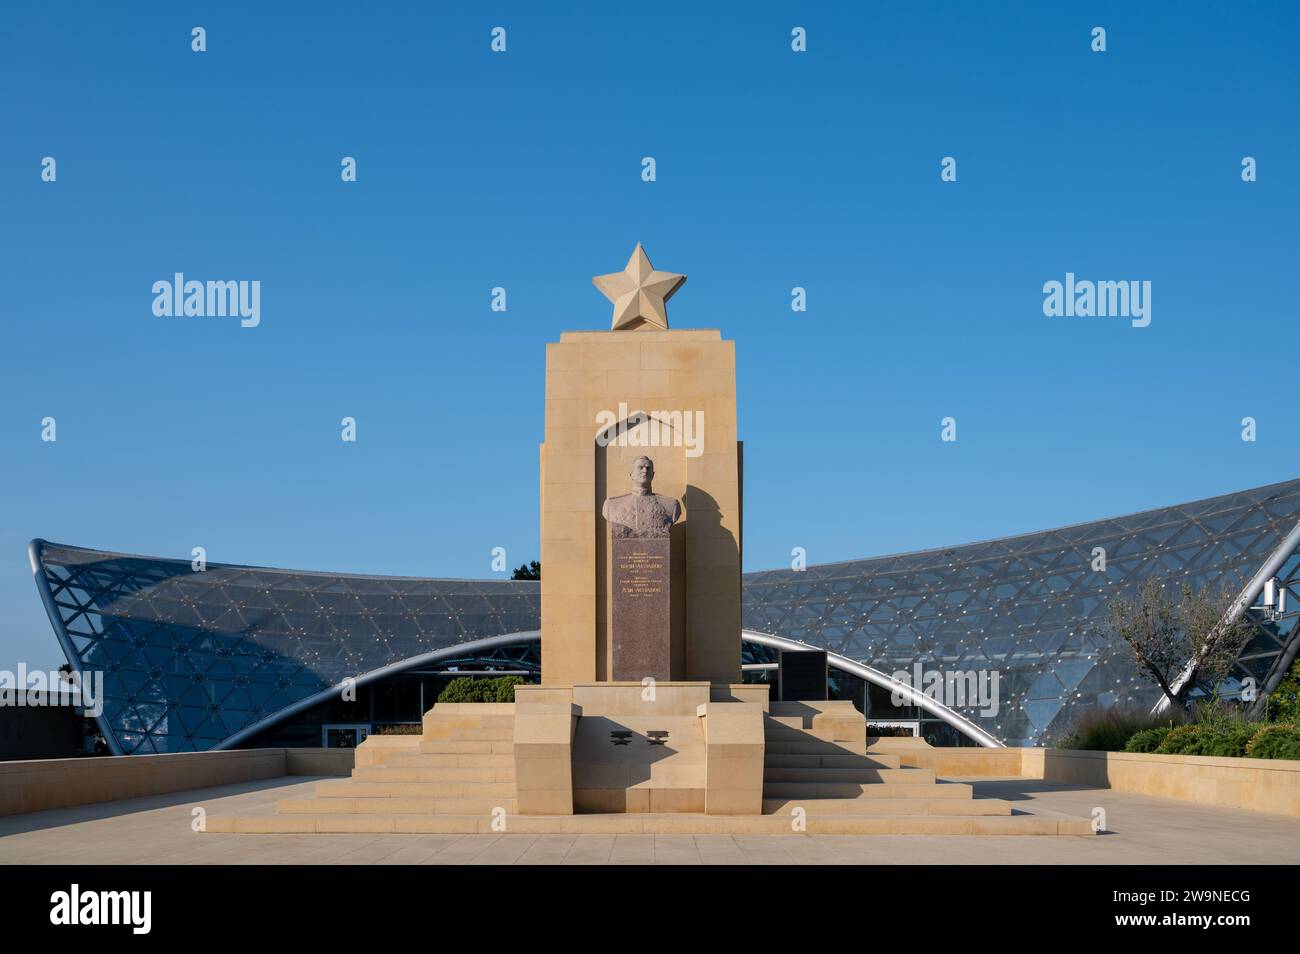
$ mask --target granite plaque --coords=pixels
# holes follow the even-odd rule
[[[670,540],[666,537],[652,538],[615,538],[611,540],[611,585],[609,591],[613,640],[612,653],[612,678],[617,681],[640,681],[649,676],[661,682],[670,680]]]
[[[634,459],[629,472],[633,493],[608,498],[601,509],[610,531],[610,574],[609,597],[613,680],[618,681],[640,681],[649,676],[659,681],[671,680],[671,528],[682,516],[679,500],[652,493],[653,462],[645,456]]]

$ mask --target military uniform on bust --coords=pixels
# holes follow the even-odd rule
[[[654,474],[653,463],[647,456],[634,459],[629,473],[634,487],[633,493],[607,498],[602,506],[602,515],[610,524],[611,538],[643,538],[666,537],[681,515],[681,503],[673,497],[651,493],[651,486]]]

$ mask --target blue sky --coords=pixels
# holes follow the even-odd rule
[[[589,277],[620,269],[639,239],[657,267],[690,275],[668,310],[673,327],[715,327],[737,342],[741,437],[745,440],[745,568],[786,566],[796,545],[815,563],[957,543],[1114,515],[1297,477],[1300,422],[1294,411],[1300,85],[1296,4],[815,4],[657,4],[554,5],[255,4],[8,5],[0,16],[0,315],[0,668],[61,663],[26,565],[29,538],[176,557],[205,545],[210,561],[405,575],[490,577],[490,549],[504,545],[513,565],[538,555],[537,448],[543,429],[544,345],[565,330],[608,328],[610,308]],[[179,270],[191,278],[260,280],[262,323],[154,317],[151,285]],[[1043,316],[1043,284],[1070,271],[1082,278],[1152,282],[1152,322]],[[808,29],[808,53],[790,52],[791,27]],[[489,51],[491,27],[507,28],[507,53]],[[792,286],[807,287],[808,312],[791,313]],[[343,415],[358,420],[356,444],[338,439]],[[939,441],[942,417],[958,419],[957,443]],[[357,158],[358,182],[340,181],[341,157]],[[1241,182],[1242,156],[1258,159],[1258,182]],[[42,417],[57,418],[58,443],[40,441]],[[958,159],[958,181],[940,182],[942,157]],[[1106,53],[1089,50],[1092,27],[1108,29]],[[41,182],[41,157],[57,158],[57,182]],[[190,51],[193,26],[206,27],[208,52]],[[488,308],[495,285],[507,288],[508,312]],[[1242,417],[1258,419],[1258,441],[1241,441]],[[656,157],[657,182],[641,181],[641,157]]]

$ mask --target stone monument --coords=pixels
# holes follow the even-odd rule
[[[652,492],[654,465],[650,457],[640,456],[633,460],[629,474],[634,492],[606,499],[601,510],[610,530],[610,578],[607,590],[609,597],[613,680],[618,681],[640,681],[649,677],[661,682],[671,679],[671,639],[672,541],[669,533],[682,514],[679,500]]]
[[[995,818],[982,827],[973,814],[1011,815],[1010,802],[994,799],[971,803],[969,786],[937,786],[932,769],[901,770],[898,752],[867,752],[867,721],[849,701],[808,701],[826,679],[826,653],[782,653],[782,688],[792,664],[813,662],[815,688],[774,710],[765,685],[741,682],[742,445],[736,440],[735,347],[716,330],[669,330],[665,304],[686,276],[654,270],[639,243],[625,270],[593,280],[615,305],[611,331],[564,332],[546,351],[545,438],[541,448],[541,683],[516,686],[514,703],[439,703],[425,715],[422,736],[372,736],[359,746],[352,780],[320,782],[316,798],[280,801],[281,818],[222,819],[209,831],[542,832],[793,832],[791,817],[819,814],[826,833],[1067,833],[1055,819]],[[412,771],[436,788],[454,789],[457,795],[411,799]],[[565,817],[590,813],[607,816],[590,825]],[[1091,820],[1079,818],[1069,833],[1091,833]],[[733,822],[696,816],[744,816]]]
[[[728,685],[740,683],[742,448],[737,438],[734,343],[712,329],[669,329],[666,303],[686,281],[685,275],[656,269],[638,243],[623,270],[593,278],[594,285],[613,303],[610,330],[565,332],[546,351],[545,438],[540,450],[541,502],[541,642],[543,683],[561,685],[639,680],[650,674],[675,680]],[[650,671],[629,663],[627,644],[620,663],[615,634],[630,603],[612,587],[615,548],[639,547],[642,553],[667,543],[662,571],[651,561],[622,569],[666,574],[666,601],[647,579],[629,585],[642,594],[630,602],[668,612],[667,668]],[[653,482],[672,520],[633,508],[654,506],[639,493],[627,494],[626,474],[642,455],[653,459]],[[666,538],[627,536],[622,528],[644,529],[646,520],[665,522]]]

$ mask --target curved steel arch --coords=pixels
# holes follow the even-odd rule
[[[897,694],[909,704],[917,706],[935,716],[984,747],[997,748],[1006,747],[1002,742],[954,710],[938,702],[910,684],[904,683],[882,672],[825,649],[829,665]],[[749,630],[742,630],[742,639],[774,649],[824,651],[819,647],[787,638]]]
[[[925,710],[985,747],[1004,747],[1003,743],[960,714],[936,701],[919,690],[880,671],[833,652],[827,651],[828,665],[898,694],[908,702]],[[359,687],[413,668],[479,651],[540,640],[540,630],[530,630],[467,641],[415,656],[370,671],[357,677],[348,686]],[[255,735],[327,700],[345,687],[344,682],[328,687],[274,712],[217,743],[213,750],[231,749]],[[46,575],[42,570],[40,551],[46,540],[35,539],[29,544],[29,558],[38,590],[55,634],[70,664],[81,674],[80,661],[54,602]],[[820,648],[796,640],[752,630],[742,630],[742,639],[774,649],[803,650]],[[103,713],[96,720],[114,756],[124,754]]]
[[[408,658],[368,672],[346,683],[340,683],[320,691],[273,713],[258,722],[244,728],[214,746],[213,750],[230,749],[251,737],[327,700],[347,687],[356,688],[402,672],[444,659],[460,657],[470,653],[540,640],[540,631],[534,630],[484,638],[465,642]]]
[[[1226,612],[1219,625],[1227,626],[1236,621],[1262,592],[1266,581],[1275,576],[1285,563],[1300,547],[1300,520],[1271,553],[1266,561],[1258,568]],[[1268,697],[1285,675],[1295,657],[1300,633],[1300,626],[1297,626],[1250,711],[1258,716]],[[1179,692],[1197,676],[1200,652],[1189,660],[1171,686],[1172,691]],[[1169,696],[1163,694],[1151,709],[1152,716],[1160,716],[1173,706]]]
[[[828,665],[898,693],[910,704],[919,706],[985,747],[1004,747],[1002,743],[959,714],[916,689],[881,672],[834,653],[827,652]],[[416,656],[369,672],[358,677],[349,686],[359,687],[401,672],[446,659],[533,641],[540,641],[541,631],[533,630],[469,641]],[[327,700],[345,687],[341,683],[320,691],[280,710],[230,736],[213,748],[217,750],[233,748],[249,738]],[[774,649],[803,650],[816,648],[787,638],[745,630],[742,639]]]
[[[1294,595],[1300,592],[1300,479],[1129,515],[975,544],[809,567],[806,573],[759,571],[742,575],[745,639],[775,647],[831,649],[830,665],[898,694],[981,744],[1040,744],[1083,707],[1104,705],[1103,697],[1149,705],[1147,691],[1117,647],[1085,632],[1108,597],[1151,576],[1176,582],[1248,581],[1234,602],[1232,616],[1244,611],[1266,579],[1284,567]],[[237,587],[284,589],[291,597],[317,590],[316,578],[333,578],[350,600],[376,600],[391,586],[393,595],[465,600],[464,609],[423,598],[417,613],[437,615],[432,624],[396,634],[428,637],[360,653],[353,672],[373,666],[365,681],[488,644],[478,639],[527,642],[539,628],[536,583],[437,580],[223,565],[221,569],[249,574]],[[957,714],[915,688],[895,682],[887,673],[911,664],[909,659],[951,658],[956,668],[978,669],[1003,659],[1019,680],[1014,691],[1002,685],[1008,726],[980,728],[985,718]],[[37,540],[28,548],[37,587],[59,644],[75,672],[87,671],[75,646],[83,644],[81,617],[65,605],[54,566],[78,567],[81,554],[96,560],[189,566],[189,561],[69,547]],[[315,678],[275,695],[276,712],[243,698],[229,724],[199,733],[199,745],[227,747],[249,730],[217,738],[245,718],[263,728],[340,688],[319,688],[344,678],[338,665],[316,668],[316,654],[290,657]],[[1300,612],[1292,610],[1278,626],[1258,626],[1258,646],[1234,667],[1263,686],[1262,701],[1300,653]],[[1089,567],[1086,545],[1098,539],[1129,547],[1114,579],[1102,579]],[[111,707],[98,718],[111,750],[120,755],[124,745],[105,723],[120,722]],[[181,625],[207,627],[217,636],[259,644],[247,627],[226,631],[183,621]],[[152,567],[142,567],[143,597],[124,602],[147,604]],[[434,644],[444,648],[403,660],[402,652],[421,652]],[[151,728],[141,728],[142,737],[162,749]],[[111,574],[94,585],[117,592]],[[202,597],[220,610],[222,593]],[[289,649],[302,632],[284,631]],[[162,619],[147,605],[142,621]],[[347,633],[332,626],[330,637],[345,641]],[[286,619],[293,607],[272,607]],[[356,606],[369,626],[365,601]],[[491,598],[485,610],[468,608]],[[908,629],[919,618],[927,627]]]

